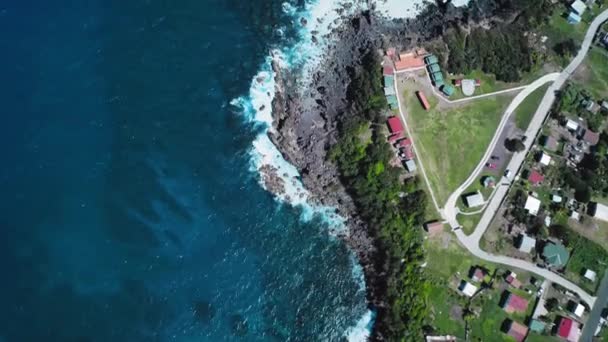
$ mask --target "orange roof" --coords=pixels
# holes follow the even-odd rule
[[[395,66],[397,70],[401,70],[413,68],[421,67],[425,66],[424,58],[415,56],[412,52],[407,54],[402,54],[400,55],[400,59],[399,61],[395,61]]]
[[[443,223],[436,221],[434,222],[426,223],[425,226],[427,230],[430,235],[436,235],[442,232],[443,232]]]

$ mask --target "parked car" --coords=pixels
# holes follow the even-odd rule
[[[509,179],[510,179],[510,178],[512,174],[511,170],[507,169],[504,174],[505,177]]]
[[[496,169],[497,165],[493,163],[489,162],[486,164],[486,168],[487,167],[491,169]]]
[[[501,158],[499,157],[494,155],[490,157],[492,158],[490,159],[494,160],[498,160]]]

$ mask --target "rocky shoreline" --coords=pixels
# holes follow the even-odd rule
[[[332,32],[331,45],[327,47],[326,57],[312,77],[311,84],[302,86],[288,71],[281,68],[280,63],[273,62],[273,70],[276,74],[275,96],[272,104],[273,128],[268,135],[285,159],[299,170],[304,186],[311,194],[311,200],[317,204],[335,207],[338,214],[345,218],[348,229],[341,238],[355,251],[364,270],[367,289],[367,299],[370,306],[379,312],[372,339],[382,340],[383,336],[382,311],[388,306],[385,300],[386,276],[383,266],[385,262],[378,251],[378,242],[374,237],[374,229],[359,218],[353,201],[340,181],[340,176],[336,166],[327,159],[331,147],[336,144],[338,136],[338,126],[342,117],[357,108],[353,108],[346,95],[351,76],[360,68],[363,55],[369,51],[379,51],[390,46],[400,49],[408,49],[419,43],[439,36],[448,25],[464,20],[466,11],[440,2],[439,6],[431,6],[415,19],[409,20],[390,21],[376,16],[372,12],[364,11],[345,20],[343,25]],[[261,170],[263,179],[270,189],[280,191],[283,186],[275,170]]]

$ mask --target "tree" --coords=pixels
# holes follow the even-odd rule
[[[566,227],[562,225],[553,225],[548,228],[550,236],[554,237],[561,240],[566,241],[568,237],[568,231]]]
[[[521,139],[513,138],[515,139],[507,139],[505,142],[505,146],[509,151],[514,152],[520,152],[525,150],[525,145]]]
[[[556,44],[553,48],[556,53],[561,56],[564,57],[568,58],[572,56],[577,52],[579,48],[576,42],[571,38],[568,39],[563,41]]]
[[[548,298],[545,302],[545,307],[549,312],[553,311],[558,308],[559,302],[557,299],[558,298],[550,297],[552,298]]]
[[[585,187],[580,187],[575,190],[575,194],[574,196],[576,200],[580,202],[585,203],[589,202],[591,199],[591,192],[589,187],[587,186],[583,186]]]

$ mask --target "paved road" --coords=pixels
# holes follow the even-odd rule
[[[581,337],[580,342],[591,342],[597,327],[598,327],[602,311],[608,302],[608,271],[604,276],[600,284],[596,301],[596,304],[592,308],[587,320],[583,328]]]
[[[596,298],[590,295],[575,284],[557,274],[523,260],[491,254],[484,251],[479,247],[479,242],[507,193],[509,186],[500,186],[488,204],[473,234],[467,236],[462,230],[457,220],[456,200],[468,186],[462,187],[479,173],[488,156],[485,156],[466,182],[451,195],[442,213],[446,221],[450,224],[459,240],[473,255],[485,260],[518,268],[537,274],[578,294],[581,299],[593,307]],[[554,83],[550,86],[537,109],[525,134],[528,138],[524,144],[526,149],[522,152],[514,154],[507,168],[517,174],[540,129],[556,98],[556,92],[563,87],[567,80],[584,59],[592,43],[598,29],[604,21],[608,20],[608,10],[605,10],[593,20],[587,32],[578,54],[566,68],[554,79]],[[491,152],[494,148],[488,148],[486,154]],[[510,180],[503,178],[500,183]],[[517,103],[517,98],[512,102]],[[503,130],[501,125],[498,130]],[[500,135],[496,133],[495,137]]]

